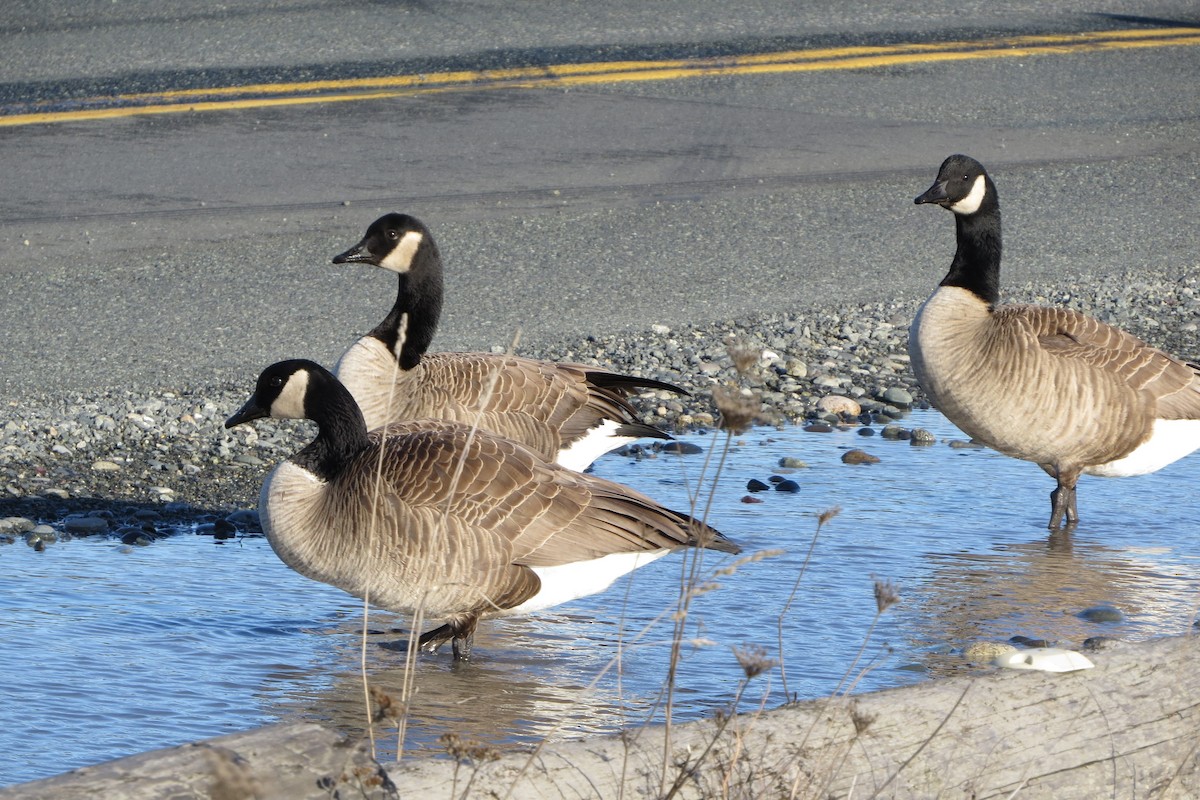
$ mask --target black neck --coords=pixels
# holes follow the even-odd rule
[[[291,459],[325,481],[332,480],[340,471],[338,465],[344,465],[371,443],[362,413],[349,391],[331,376],[312,375],[307,395],[304,413],[318,425],[318,436]]]
[[[999,282],[1002,247],[1000,210],[995,198],[993,187],[989,186],[989,191],[982,206],[976,213],[969,215],[955,214],[957,249],[949,271],[939,285],[966,288],[992,307],[999,303]]]
[[[443,282],[440,255],[431,238],[418,251],[408,272],[398,274],[397,298],[387,317],[369,333],[382,341],[397,358],[401,369],[409,370],[417,365],[431,343],[439,321],[443,295]]]

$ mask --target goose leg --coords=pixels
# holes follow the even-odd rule
[[[475,615],[462,619],[449,622],[421,635],[418,641],[418,645],[421,650],[434,653],[446,642],[450,640],[455,661],[466,661],[470,659],[473,642],[473,636],[478,619]]]
[[[1080,473],[1079,469],[1061,470],[1057,471],[1057,488],[1051,492],[1052,512],[1048,528],[1052,530],[1057,530],[1062,527],[1068,530],[1073,529],[1078,523],[1078,515],[1076,505],[1076,486]]]

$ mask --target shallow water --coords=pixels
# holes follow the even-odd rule
[[[1091,635],[1139,639],[1188,631],[1200,600],[1200,502],[1191,490],[1200,476],[1200,458],[1192,457],[1153,475],[1123,480],[1082,479],[1078,499],[1083,522],[1070,538],[1047,536],[1051,480],[1036,467],[983,450],[946,447],[959,433],[936,412],[919,411],[901,422],[931,430],[940,440],[932,447],[860,436],[854,431],[756,430],[734,440],[713,497],[708,519],[751,553],[779,549],[786,552],[739,565],[731,575],[712,575],[735,559],[706,555],[699,575],[720,585],[693,600],[675,700],[675,719],[700,718],[729,705],[745,676],[731,648],[759,645],[784,664],[750,682],[742,706],[778,705],[787,696],[812,699],[846,683],[863,692],[972,668],[955,652],[970,642],[1025,636],[1077,648]],[[282,565],[261,536],[224,541],[184,532],[141,548],[95,538],[59,542],[40,553],[19,543],[0,549],[0,785],[42,777],[81,765],[281,720],[318,720],[355,732],[364,728],[360,602],[337,590],[303,578]],[[423,657],[417,665],[407,750],[438,749],[437,738],[447,731],[496,744],[605,733],[663,715],[656,705],[669,661],[670,614],[689,560],[676,554],[648,566],[601,595],[527,618],[485,622],[477,636],[474,662],[451,669],[448,653]],[[702,475],[708,451],[719,457],[724,435],[691,435],[707,454],[636,460],[608,455],[596,465],[596,473],[631,484],[674,508],[688,508],[690,487],[713,484]],[[372,610],[365,658],[372,682],[399,698],[404,677],[403,617]],[[746,480],[780,474],[779,457],[798,456],[810,466],[786,474],[801,484],[800,493],[763,492],[758,504],[743,504]],[[895,581],[902,599],[875,623],[873,577]],[[784,610],[816,530],[816,514],[837,505],[842,511],[823,528],[791,605]],[[1126,615],[1120,623],[1087,623],[1077,612],[1101,604],[1114,605]],[[839,459],[852,446],[879,456],[879,464],[850,466]],[[395,732],[377,728],[380,758],[395,757]]]

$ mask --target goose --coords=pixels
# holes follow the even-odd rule
[[[936,408],[965,433],[1004,454],[1039,464],[1057,483],[1051,495],[1050,530],[1074,528],[1078,523],[1075,486],[1081,474],[1118,477],[1152,473],[1200,448],[1200,368],[1164,353],[1130,334],[1084,314],[1069,309],[1028,305],[998,305],[1001,252],[1001,214],[995,184],[978,160],[954,154],[942,163],[936,181],[914,203],[941,205],[954,213],[958,245],[947,275],[921,307],[910,328],[909,347],[914,373]]]
[[[455,660],[469,660],[475,627],[480,618],[533,612],[604,590],[620,576],[687,545],[736,554],[740,548],[716,530],[624,486],[548,462],[518,442],[450,420],[420,420],[397,423],[369,432],[357,402],[331,372],[309,360],[288,360],[271,365],[261,373],[251,398],[225,422],[227,428],[265,417],[307,419],[317,423],[317,437],[267,475],[260,494],[259,509],[265,535],[279,558],[295,571],[398,613],[421,613],[445,623],[419,637],[419,647],[432,652],[451,640]]]
[[[627,394],[648,387],[687,395],[680,387],[661,381],[619,374],[579,364],[540,361],[509,355],[472,352],[427,352],[438,323],[443,299],[443,266],[439,250],[428,228],[413,216],[391,212],[372,222],[360,243],[331,259],[336,264],[364,262],[398,274],[398,295],[386,319],[346,350],[333,370],[362,407],[369,430],[389,422],[423,418],[443,418],[475,425],[524,443],[548,459],[581,472],[600,455],[641,438],[671,439],[667,433],[639,421]]]

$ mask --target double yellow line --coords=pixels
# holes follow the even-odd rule
[[[1091,32],[1074,34],[1027,36],[969,41],[812,49],[736,56],[669,60],[624,61],[389,76],[368,78],[245,85],[99,97],[76,102],[96,107],[71,110],[0,114],[0,127],[159,114],[257,108],[356,101],[410,96],[429,93],[506,88],[568,87],[589,84],[671,80],[690,77],[865,69],[919,63],[1022,57],[1126,49],[1200,45],[1200,28],[1168,28],[1164,29]]]

